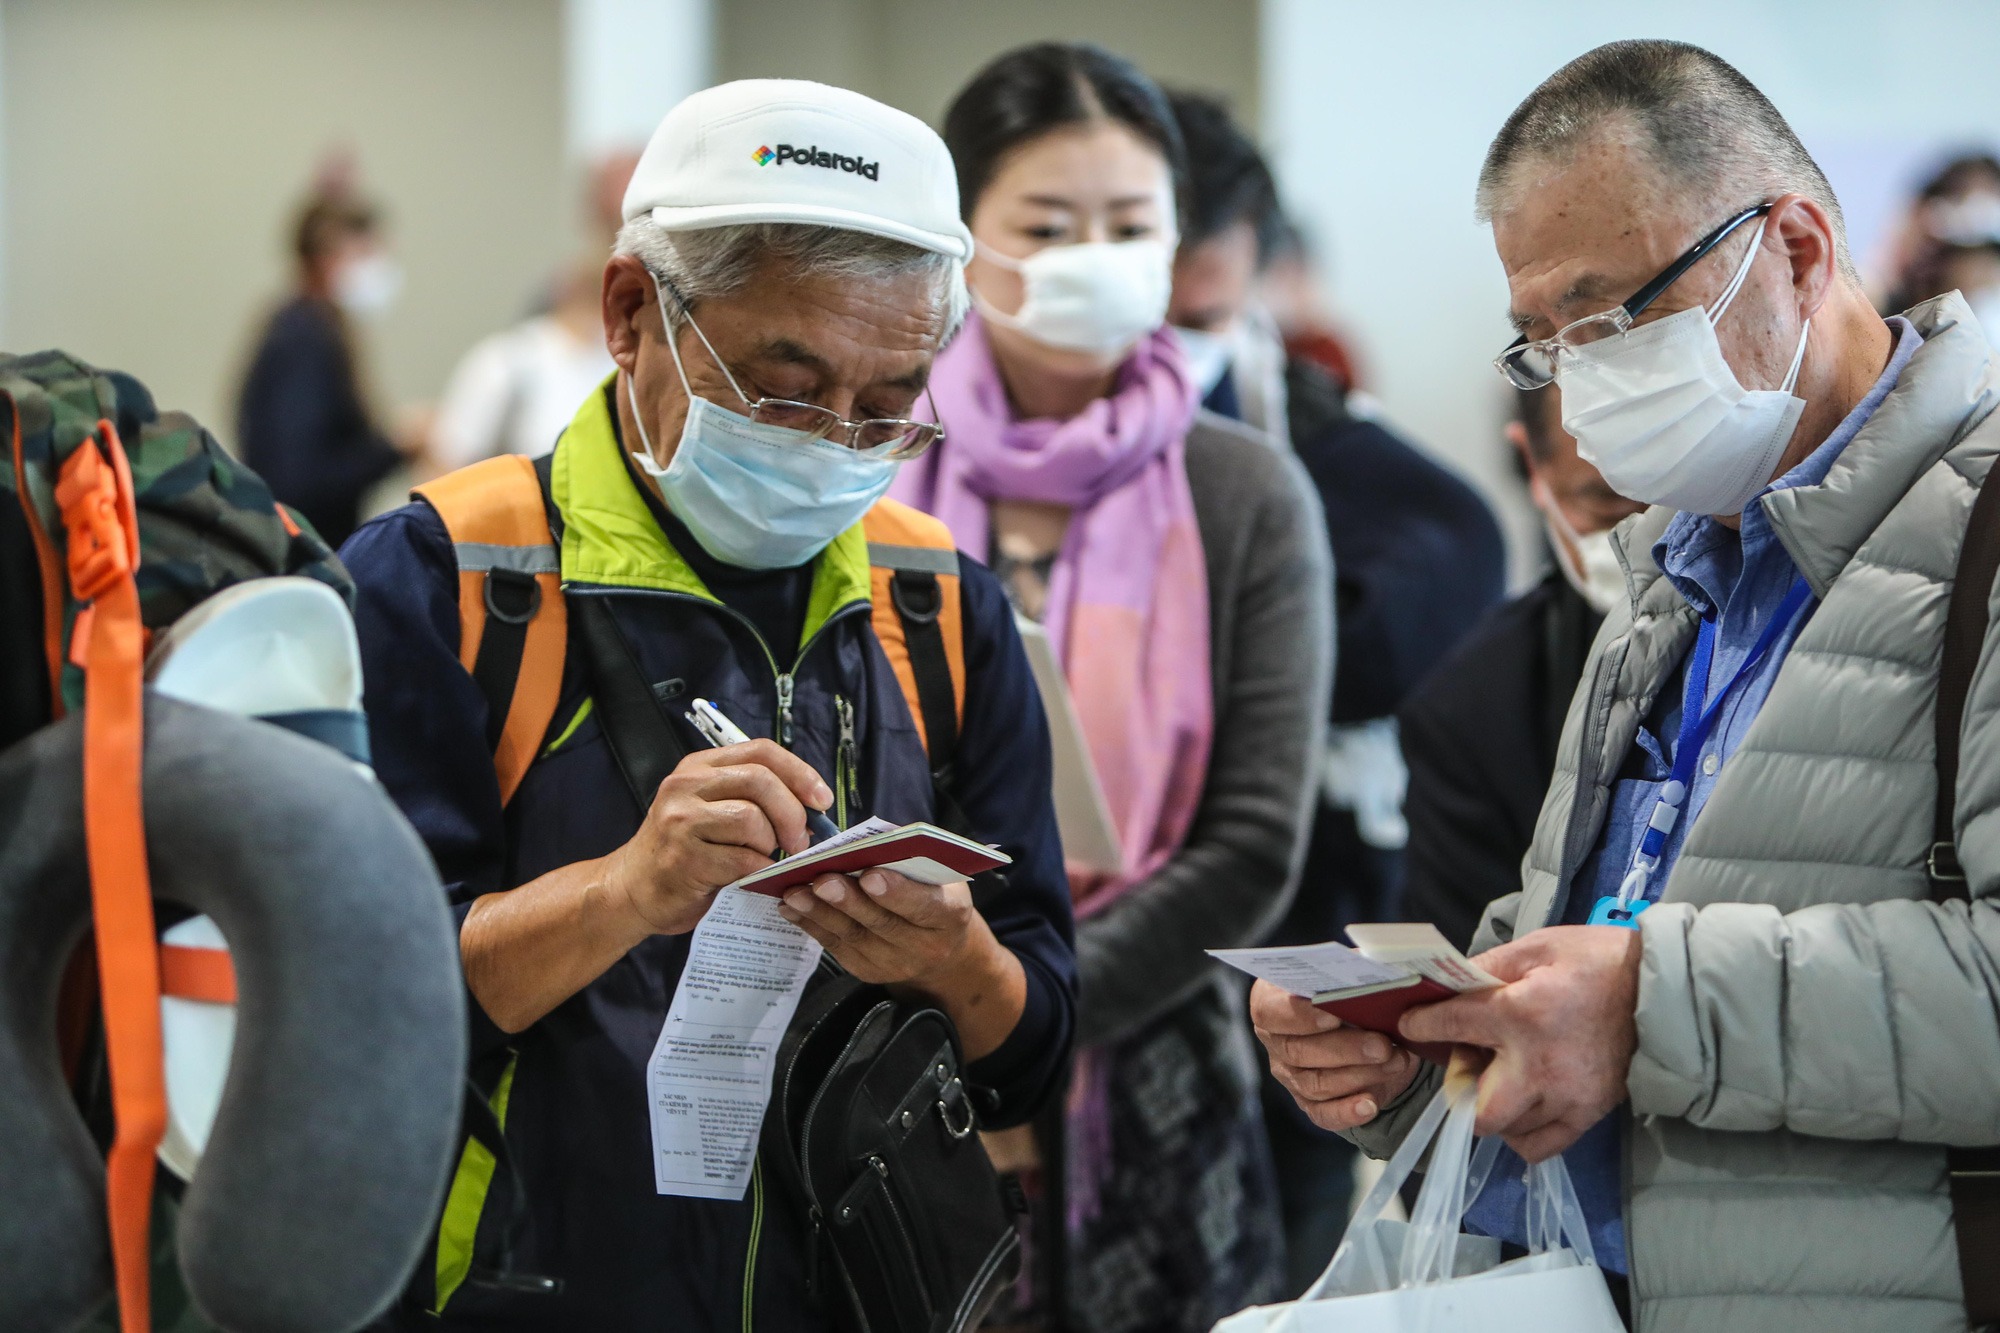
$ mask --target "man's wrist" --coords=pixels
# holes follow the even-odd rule
[[[958,1028],[967,1060],[977,1060],[997,1049],[1011,1032],[1025,1005],[1026,973],[1018,957],[997,939],[984,919],[975,913],[962,946],[941,964],[891,989],[892,993],[926,1000],[942,1008]]]
[[[586,887],[583,899],[584,925],[587,930],[624,951],[660,932],[640,911],[622,877],[616,853],[600,859]]]

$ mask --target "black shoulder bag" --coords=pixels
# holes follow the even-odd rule
[[[843,1333],[961,1333],[974,1328],[1017,1272],[1019,1245],[1014,1213],[980,1139],[974,1092],[963,1080],[957,1032],[947,1016],[935,1008],[896,1001],[884,988],[860,983],[827,958],[813,979],[783,1040],[760,1148],[807,1243],[808,1288]],[[648,682],[603,596],[579,594],[570,601],[606,743],[642,815],[661,783],[686,753],[658,691]]]
[[[1947,612],[1935,713],[1937,786],[1933,843],[1927,864],[1935,901],[1969,900],[1969,884],[1956,852],[1954,826],[1956,783],[1964,708],[1989,623],[1988,602],[2000,565],[2000,485],[1992,484],[1997,467],[1988,471],[1975,500],[1961,549]],[[2000,1218],[2000,1147],[1948,1149],[1948,1174],[1963,1291],[1969,1322],[1974,1328],[2000,1323]]]

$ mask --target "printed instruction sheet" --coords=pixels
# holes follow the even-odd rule
[[[818,942],[779,915],[777,898],[725,887],[694,931],[686,964],[647,1068],[657,1193],[717,1200],[741,1200],[749,1182],[780,1043],[822,952]]]

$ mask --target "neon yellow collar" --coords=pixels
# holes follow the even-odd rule
[[[720,604],[656,522],[623,456],[604,385],[590,393],[555,446],[551,491],[564,525],[560,560],[563,583],[674,592]],[[871,582],[864,525],[857,523],[839,535],[816,560],[806,618],[799,640],[803,646],[840,609],[871,598]]]

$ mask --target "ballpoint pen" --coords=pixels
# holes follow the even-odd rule
[[[714,705],[705,699],[695,697],[685,715],[688,720],[711,746],[720,747],[748,742],[751,738]],[[816,843],[840,832],[832,820],[823,813],[808,806],[806,810],[807,828],[812,841]]]

